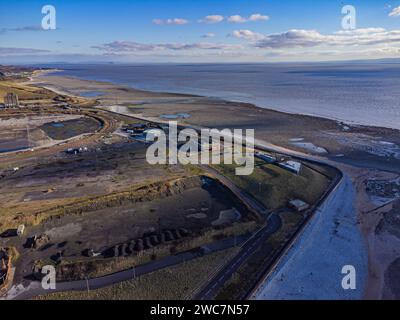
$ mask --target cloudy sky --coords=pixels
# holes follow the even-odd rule
[[[336,0],[132,0],[97,1],[81,0],[56,1],[20,0],[16,1],[0,0],[0,63],[28,62],[95,62],[99,61],[130,62],[260,62],[370,59],[400,57],[400,0],[355,0],[348,2]],[[42,30],[42,6],[50,3],[56,10],[56,30]],[[356,11],[355,30],[343,29],[342,7],[348,4],[353,5]]]

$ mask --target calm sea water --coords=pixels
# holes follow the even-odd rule
[[[258,106],[286,112],[319,116],[357,124],[381,126],[400,129],[400,63],[390,62],[382,63],[372,62],[370,63],[352,63],[278,64],[189,64],[182,65],[165,64],[131,65],[51,65],[64,70],[60,74],[87,79],[107,81],[147,90],[197,94],[237,101],[254,103]]]

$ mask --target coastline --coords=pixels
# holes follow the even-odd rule
[[[52,69],[50,70],[43,70],[43,73],[35,75],[35,77],[47,76],[51,77],[62,78],[78,81],[82,81],[90,83],[106,84],[115,86],[116,87],[125,87],[137,92],[142,92],[147,93],[150,95],[170,95],[177,96],[194,97],[207,99],[229,103],[239,104],[243,107],[260,109],[278,113],[289,116],[309,117],[318,119],[331,121],[351,126],[365,128],[374,128],[382,130],[392,130],[400,132],[400,128],[396,128],[388,126],[365,124],[347,119],[343,119],[304,112],[293,112],[280,110],[271,106],[263,106],[254,101],[244,99],[242,100],[231,97],[223,97],[205,93],[193,93],[186,91],[178,92],[180,91],[169,90],[145,89],[136,87],[132,85],[105,80],[99,80],[76,76],[59,74],[54,74],[63,72],[66,70],[58,69]],[[67,92],[66,92],[63,94],[72,94]]]
[[[258,107],[292,114],[307,115],[357,125],[393,128],[400,129],[399,123],[395,119],[399,114],[397,110],[398,101],[394,99],[384,99],[384,92],[380,95],[362,86],[364,81],[378,85],[376,77],[372,77],[356,79],[346,73],[346,67],[336,74],[331,75],[330,71],[321,66],[316,67],[296,66],[258,66],[250,65],[245,67],[235,64],[229,65],[217,65],[205,64],[201,66],[195,65],[128,65],[81,65],[77,64],[69,65],[60,64],[55,66],[64,70],[54,74],[58,76],[71,76],[90,81],[104,81],[127,87],[144,91],[159,92],[167,92],[179,94],[188,94],[241,103],[253,104]],[[394,88],[386,93],[396,95],[399,91]],[[365,71],[371,70],[366,67]]]
[[[357,229],[357,216],[354,206],[355,191],[349,178],[346,174],[336,188],[335,192],[331,193],[311,220],[306,228],[272,272],[271,276],[259,287],[253,297],[257,300],[313,300],[362,299],[367,284],[368,272],[367,253],[361,232],[357,233],[353,231]],[[357,271],[357,290],[344,290],[341,286],[341,280],[343,276],[340,271],[345,264],[353,264]],[[339,225],[335,225],[336,220],[344,221]]]
[[[246,104],[199,96],[143,91],[110,83],[47,75],[43,78],[39,75],[32,81],[37,85],[42,85],[50,80],[53,87],[68,95],[73,94],[79,96],[81,92],[96,91],[106,92],[102,96],[94,98],[98,103],[100,108],[109,107],[124,107],[130,115],[141,117],[160,120],[160,114],[188,113],[191,117],[177,120],[183,125],[196,125],[221,129],[229,126],[237,128],[249,128],[256,127],[256,137],[262,141],[267,141],[283,148],[309,154],[329,161],[339,166],[345,163],[346,171],[352,184],[362,184],[360,177],[376,169],[381,170],[395,169],[396,172],[400,172],[399,160],[394,155],[390,160],[385,153],[380,151],[372,154],[364,150],[354,150],[354,144],[352,139],[358,140],[360,136],[372,140],[376,137],[390,137],[400,144],[400,134],[398,130],[393,129],[358,126],[350,127],[350,131],[344,129],[343,125],[332,120],[309,116],[288,114],[282,112],[260,108],[251,104]],[[362,212],[363,208],[371,206],[370,202],[360,204],[361,197],[365,202],[364,193],[358,190],[351,204],[356,210],[352,219],[360,222],[352,226],[362,232],[369,258],[368,278],[365,288],[360,296],[370,297],[371,287],[376,286],[376,275],[373,271],[374,267],[371,262],[371,255],[375,256],[370,231],[366,232],[366,225],[370,225],[373,218],[363,217]],[[308,149],[301,148],[291,143],[291,139],[305,141],[328,150],[328,154],[320,154]],[[330,138],[344,135],[349,140],[344,143]],[[345,154],[345,157],[336,157],[335,152]],[[380,286],[384,286],[382,277]],[[348,169],[350,164],[354,169]]]
[[[256,130],[256,137],[287,148],[314,155],[322,155],[318,150],[327,150],[325,156],[334,161],[364,167],[371,167],[389,171],[397,167],[400,174],[400,130],[388,128],[356,125],[349,125],[330,119],[313,116],[287,113],[259,107],[253,104],[235,102],[202,96],[164,92],[155,92],[140,90],[108,82],[103,82],[91,80],[84,80],[74,77],[56,76],[47,73],[43,76],[40,74],[33,77],[30,84],[50,89],[63,94],[82,98],[81,94],[89,92],[102,92],[101,96],[91,98],[97,101],[99,106],[124,106],[129,108],[133,114],[151,118],[160,118],[164,114],[189,114],[187,119],[176,119],[181,123],[187,125],[197,125],[220,129],[234,127],[240,129],[252,128]]]

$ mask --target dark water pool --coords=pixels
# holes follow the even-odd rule
[[[0,148],[0,153],[4,153],[18,151],[26,150],[30,148],[29,146],[22,146],[24,147],[10,148]]]
[[[104,92],[96,91],[86,91],[88,92],[83,92],[79,94],[79,95],[83,97],[92,98],[99,97],[105,95],[105,93]]]

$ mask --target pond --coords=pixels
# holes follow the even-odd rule
[[[101,128],[101,123],[93,118],[86,117],[82,117],[82,118],[64,121],[47,123],[40,127],[49,137],[55,140],[63,140],[67,139],[86,133],[94,132]]]
[[[23,147],[9,148],[0,148],[0,153],[4,153],[18,151],[26,150],[30,148],[29,146],[21,146]]]
[[[190,114],[186,113],[179,113],[175,114],[164,114],[159,116],[160,118],[167,119],[171,119],[169,120],[176,119],[186,119],[190,117]]]
[[[62,123],[58,122],[56,123],[51,123],[50,126],[57,128],[66,126]]]
[[[86,91],[88,92],[83,92],[79,94],[79,95],[83,97],[92,98],[99,97],[105,95],[105,93],[104,92],[96,91]]]

